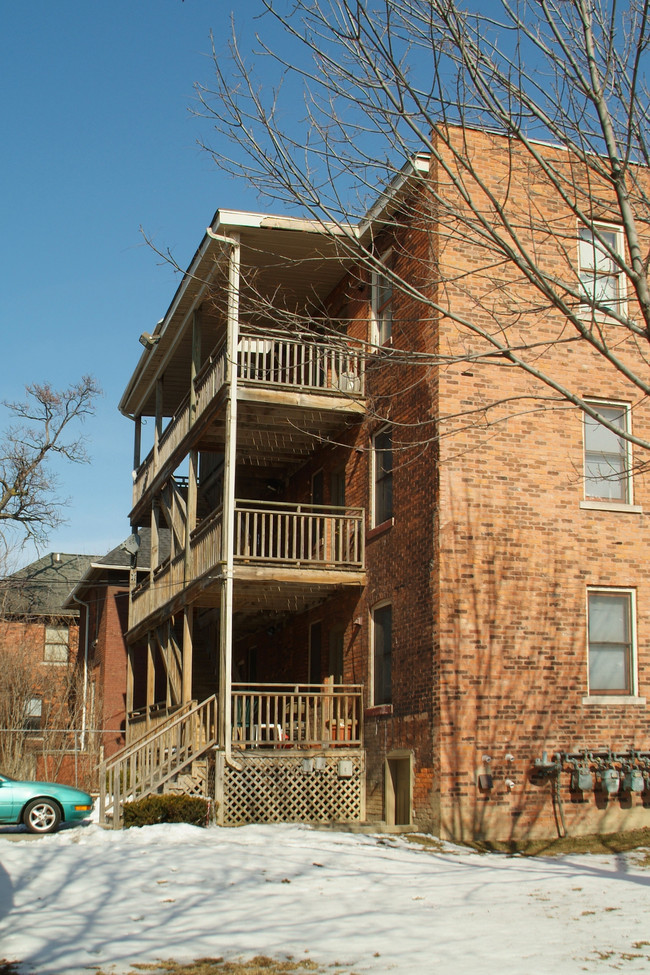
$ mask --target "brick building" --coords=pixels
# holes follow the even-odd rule
[[[578,344],[558,342],[563,318],[505,264],[495,267],[485,246],[436,216],[435,194],[455,193],[444,167],[419,156],[358,227],[344,228],[261,214],[218,211],[162,321],[139,340],[145,347],[119,406],[136,421],[132,528],[151,530],[150,570],[131,590],[128,631],[127,741],[142,744],[141,767],[158,770],[140,781],[125,755],[106,770],[116,784],[126,775],[141,793],[187,777],[210,789],[212,755],[221,822],[261,819],[364,820],[430,829],[455,838],[552,835],[562,818],[570,831],[613,830],[647,823],[647,691],[650,675],[648,595],[644,592],[646,476],[618,431],[650,435],[648,404],[635,401],[623,376]],[[581,288],[620,288],[619,279],[570,212],[548,201],[542,178],[510,145],[490,133],[461,133],[473,162],[495,195],[508,186],[508,213],[548,274],[570,273]],[[534,382],[534,378],[494,357],[455,321],[507,328],[513,346],[533,327],[546,368],[602,411],[609,431]],[[358,264],[352,239],[379,254],[390,273]],[[152,450],[142,460],[142,420],[154,417]],[[109,788],[102,811],[118,822],[117,801]],[[641,354],[628,342],[619,349],[622,360],[639,363]],[[555,230],[537,239],[533,209]],[[545,147],[554,167],[571,166],[559,150]],[[603,229],[618,247],[620,233],[603,214]],[[172,734],[177,763],[167,765]]]
[[[2,669],[2,682],[0,688],[0,759],[4,773],[27,777],[68,776],[69,755],[74,752],[78,695],[76,667],[79,629],[78,610],[64,605],[67,595],[83,574],[91,560],[90,556],[51,552],[0,581],[0,658]]]
[[[128,601],[130,574],[133,559],[128,540],[101,557],[93,558],[64,603],[64,609],[79,612],[78,627],[79,631],[77,665],[84,704],[80,719],[85,748],[96,756],[109,757],[125,744],[127,659],[125,635],[128,627]],[[140,572],[148,571],[149,555],[149,529],[144,529],[138,539]]]

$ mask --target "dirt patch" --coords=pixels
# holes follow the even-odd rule
[[[187,964],[180,964],[172,960],[148,964],[133,964],[129,975],[183,975],[323,975],[327,972],[343,972],[344,967],[336,964],[327,968],[320,967],[314,962],[308,959],[297,961],[292,959],[281,961],[264,956],[257,956],[247,961],[227,960],[220,958],[203,958]],[[0,968],[0,975],[18,975],[18,971],[8,971],[4,973]],[[95,975],[109,975],[111,974],[96,968]],[[351,975],[355,973],[347,970]]]
[[[19,975],[19,970],[17,962],[11,962],[4,959],[0,959],[0,975]]]
[[[497,842],[477,841],[466,845],[480,853],[494,852],[525,856],[557,856],[569,854],[609,854],[627,852],[638,849],[641,853],[646,848],[650,848],[650,827],[636,830],[601,835],[569,836],[547,840],[530,840]],[[415,843],[420,843],[422,838],[416,835],[404,837]],[[644,864],[650,865],[650,851],[645,856]]]

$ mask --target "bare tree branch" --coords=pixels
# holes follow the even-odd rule
[[[613,426],[581,390],[566,382],[561,356],[549,354],[569,342],[600,358],[604,375],[625,383],[633,408],[650,395],[650,220],[648,51],[650,46],[650,0],[633,0],[623,9],[611,0],[500,0],[486,13],[451,0],[296,0],[289,7],[264,0],[256,50],[247,57],[233,32],[228,58],[214,48],[214,84],[197,87],[200,114],[212,122],[218,138],[202,143],[222,169],[251,181],[265,200],[316,220],[368,274],[382,272],[404,298],[417,302],[424,318],[453,327],[469,361],[476,365],[500,359],[529,376],[531,395],[559,397],[637,446],[650,450],[650,441]],[[384,247],[367,216],[369,203],[404,177],[405,162],[419,153],[429,161],[429,173],[392,214],[393,229],[435,226],[439,242],[414,275],[382,263]],[[578,259],[580,241],[593,241],[594,253],[607,260],[617,278],[619,301],[590,284]],[[477,256],[470,272],[444,263],[444,241],[465,242]],[[495,139],[492,164],[474,158],[472,132],[477,130]],[[415,350],[400,347],[397,321],[392,362],[398,367]],[[267,21],[283,30],[275,47],[265,41]],[[431,368],[446,364],[441,350],[428,356]],[[306,314],[298,327],[313,327]]]
[[[94,412],[94,400],[101,391],[93,378],[86,376],[78,383],[62,391],[54,390],[50,384],[34,384],[26,387],[27,399],[23,402],[3,402],[14,419],[0,441],[0,531],[16,529],[26,537],[43,544],[48,532],[62,522],[61,510],[64,502],[57,497],[57,481],[49,463],[57,456],[73,463],[87,463],[85,439],[74,429],[77,423]]]

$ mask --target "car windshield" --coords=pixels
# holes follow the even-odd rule
[[[7,781],[16,781],[16,780],[9,776],[3,773],[0,773],[0,779]]]

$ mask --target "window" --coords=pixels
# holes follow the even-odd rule
[[[37,731],[41,729],[42,709],[42,701],[40,697],[32,697],[26,702],[24,711],[23,728],[30,731]]]
[[[321,671],[322,661],[322,623],[319,621],[310,625],[309,636],[308,682],[314,684],[320,684],[322,679]]]
[[[373,328],[372,343],[379,346],[387,344],[391,340],[392,330],[393,312],[392,308],[393,294],[392,280],[387,273],[378,270],[373,272],[372,295],[372,312]],[[385,268],[389,271],[391,263],[391,255],[390,251],[382,256],[381,261]]]
[[[69,657],[69,628],[66,626],[47,626],[45,634],[45,643],[44,658],[45,662],[54,663],[68,663]]]
[[[581,227],[579,233],[579,273],[581,284],[589,303],[584,305],[584,312],[591,313],[595,303],[597,312],[602,312],[608,309],[618,310],[625,296],[623,274],[612,254],[621,254],[623,250],[622,232],[617,228],[596,226],[596,232],[600,239],[595,236],[593,230],[587,227]]]
[[[392,704],[391,673],[392,639],[392,605],[385,604],[372,610],[373,671],[373,705]]]
[[[334,684],[339,684],[343,683],[344,666],[344,626],[338,625],[329,631],[329,674]]]
[[[589,664],[589,694],[625,694],[630,695],[634,693],[633,667],[634,646],[633,641],[634,593],[629,590],[593,590],[588,593],[588,642]]]
[[[373,465],[373,496],[372,523],[375,527],[392,518],[393,510],[393,463],[392,440],[390,432],[385,430],[376,434],[373,439],[372,461]]]
[[[585,498],[619,502],[626,504],[631,502],[630,454],[629,445],[626,440],[591,417],[585,414],[584,442]],[[619,404],[591,403],[606,420],[623,433],[629,432],[629,410],[625,405]]]

